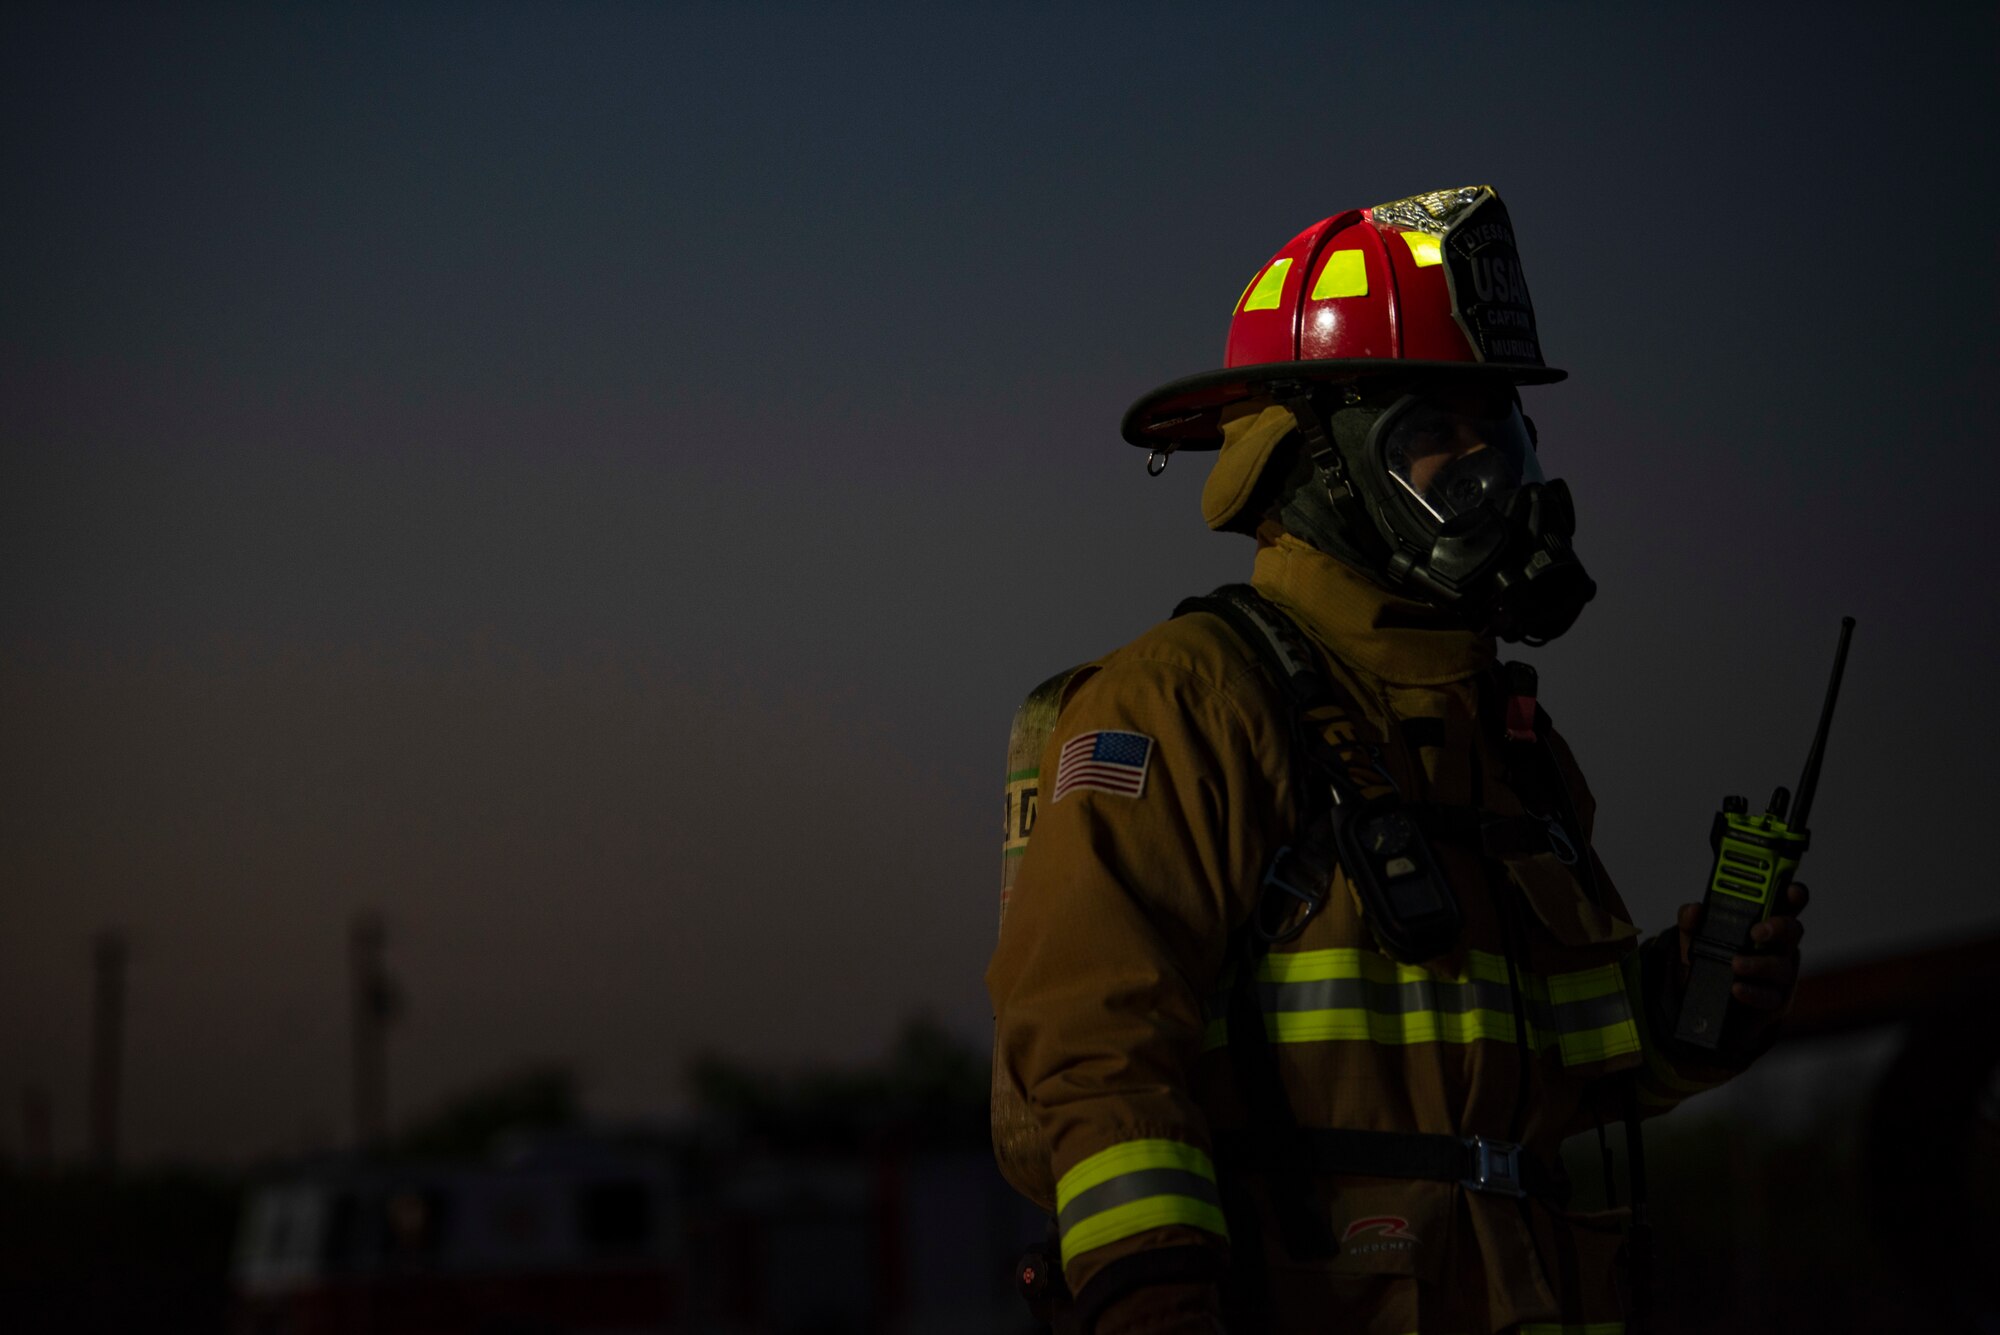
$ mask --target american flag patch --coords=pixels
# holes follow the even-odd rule
[[[1071,790],[1095,790],[1136,797],[1142,794],[1153,742],[1151,738],[1137,733],[1117,731],[1096,731],[1082,734],[1064,744],[1059,754],[1057,773],[1051,802],[1057,802]]]

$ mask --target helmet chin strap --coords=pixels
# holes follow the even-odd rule
[[[1488,504],[1445,521],[1425,550],[1391,527],[1373,477],[1365,477],[1367,444],[1376,416],[1360,408],[1353,392],[1328,422],[1307,390],[1283,399],[1300,426],[1308,475],[1291,479],[1279,515],[1287,530],[1396,592],[1419,599],[1502,639],[1540,645],[1566,632],[1597,590],[1569,544],[1574,532],[1574,510],[1566,484],[1559,480],[1518,487],[1501,510]]]

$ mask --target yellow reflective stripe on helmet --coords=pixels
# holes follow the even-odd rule
[[[1253,272],[1251,279],[1247,281],[1245,287],[1239,295],[1238,301],[1232,309],[1233,311],[1241,309],[1244,301],[1255,284],[1262,271]]]
[[[1416,267],[1431,267],[1442,263],[1439,237],[1418,231],[1404,231],[1401,235],[1406,243]]]
[[[1257,991],[1267,1034],[1275,1042],[1368,1041],[1394,1046],[1430,1042],[1517,1041],[1514,986],[1505,957],[1468,950],[1463,973],[1444,977],[1417,966],[1398,963],[1370,949],[1338,948],[1269,955],[1259,962]],[[1538,1052],[1555,1048],[1566,1066],[1603,1061],[1642,1050],[1642,1038],[1617,964],[1547,976],[1518,974],[1529,1046]],[[1225,1045],[1228,1039],[1225,1009],[1218,1004],[1204,1028],[1204,1051]]]
[[[1369,290],[1363,252],[1358,249],[1343,249],[1329,253],[1311,292],[1311,296],[1314,300],[1342,297],[1365,296]]]
[[[1146,1139],[1117,1145],[1084,1159],[1064,1174],[1057,1184],[1057,1212],[1063,1262],[1067,1265],[1074,1256],[1146,1230],[1170,1224],[1186,1224],[1228,1237],[1210,1156],[1190,1144],[1164,1139]]]
[[[1242,310],[1249,311],[1278,308],[1281,303],[1286,278],[1293,261],[1289,257],[1276,261],[1256,280],[1242,304]]]

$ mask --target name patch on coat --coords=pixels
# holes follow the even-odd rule
[[[1143,734],[1119,731],[1097,731],[1081,734],[1062,745],[1051,802],[1059,801],[1071,790],[1095,790],[1136,798],[1143,792],[1153,741]]]

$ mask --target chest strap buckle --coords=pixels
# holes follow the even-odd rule
[[[1285,845],[1276,852],[1262,882],[1263,895],[1249,921],[1256,938],[1269,946],[1292,942],[1325,907],[1330,895],[1332,868],[1309,843],[1323,833],[1317,825],[1308,833],[1306,845]]]
[[[1528,1195],[1521,1181],[1521,1161],[1522,1147],[1518,1144],[1475,1136],[1462,1140],[1470,1154],[1471,1175],[1461,1180],[1467,1190],[1517,1197]]]

